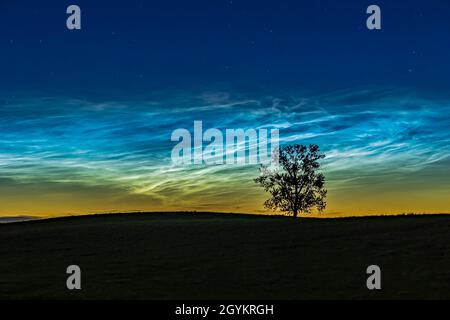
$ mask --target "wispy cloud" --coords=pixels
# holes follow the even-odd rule
[[[96,102],[63,98],[47,98],[25,97],[0,106],[0,179],[4,185],[31,183],[43,184],[47,183],[72,184],[80,187],[106,186],[119,189],[130,195],[142,195],[158,199],[158,203],[171,207],[204,208],[205,204],[216,204],[219,208],[234,207],[234,203],[254,201],[251,205],[237,206],[243,210],[258,210],[260,195],[251,180],[256,173],[256,167],[202,166],[174,167],[169,157],[174,143],[170,141],[171,132],[179,127],[193,131],[194,120],[202,120],[205,128],[279,128],[281,143],[318,143],[327,155],[324,167],[329,177],[329,190],[362,183],[371,177],[385,174],[400,178],[447,160],[450,153],[450,104],[422,99],[390,90],[345,91],[318,96],[279,97],[261,96],[247,96],[221,92],[210,92],[200,95],[177,95],[171,98],[128,101]]]

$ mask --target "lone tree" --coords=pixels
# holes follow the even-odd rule
[[[278,154],[279,167],[273,170],[266,166],[261,166],[260,170],[261,176],[253,180],[262,186],[265,190],[271,194],[271,198],[265,201],[265,207],[274,210],[278,209],[295,218],[300,213],[310,213],[314,206],[320,213],[325,208],[326,204],[325,199],[327,192],[324,188],[325,179],[323,174],[317,172],[320,167],[319,160],[325,158],[324,154],[320,153],[319,146],[313,144],[308,147],[298,144],[281,147]]]

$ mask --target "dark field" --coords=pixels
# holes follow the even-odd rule
[[[5,224],[0,224],[0,299],[247,299],[322,299],[450,298],[450,216],[412,216],[336,219],[298,219],[275,217],[189,213],[150,213],[75,217]],[[73,263],[82,268],[82,290],[69,291],[66,287],[66,267]],[[366,287],[366,267],[372,264],[380,265],[382,273],[382,290],[369,291]]]

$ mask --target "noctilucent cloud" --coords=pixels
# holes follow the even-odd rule
[[[20,1],[3,1],[0,9],[0,216],[31,215],[47,216],[101,212],[184,210],[265,213],[263,203],[267,195],[252,181],[258,174],[257,165],[173,166],[170,156],[175,143],[170,140],[173,129],[185,128],[192,132],[195,120],[202,120],[204,129],[279,128],[281,145],[295,143],[317,143],[327,156],[323,164],[328,192],[326,216],[404,213],[450,213],[450,145],[450,80],[449,5],[440,1],[378,2],[382,13],[382,30],[366,29],[366,7],[372,3],[351,0],[343,4],[332,1],[167,1],[156,3],[130,0],[125,3],[117,1],[76,1],[82,12],[82,29],[69,31],[65,25],[67,1],[40,1],[31,5]]]

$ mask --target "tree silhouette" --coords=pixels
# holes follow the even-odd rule
[[[267,166],[261,166],[260,171],[261,175],[257,178],[254,181],[262,186],[265,190],[271,194],[271,198],[265,201],[265,207],[274,210],[279,210],[291,215],[295,218],[300,213],[310,213],[314,206],[321,213],[326,205],[325,199],[327,192],[324,188],[325,178],[323,174],[318,172],[320,165],[319,160],[325,158],[324,154],[320,153],[319,146],[314,144],[307,146],[297,144],[285,146],[280,148],[278,154],[278,158],[279,164],[277,169],[271,169]]]

